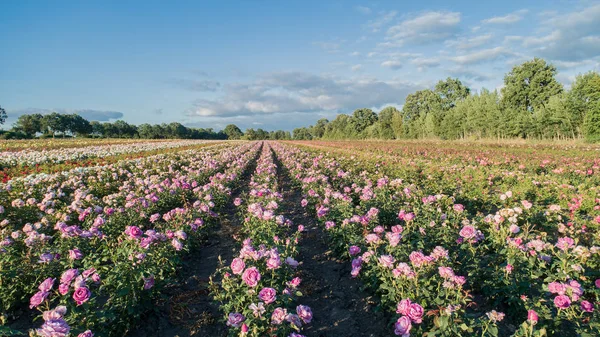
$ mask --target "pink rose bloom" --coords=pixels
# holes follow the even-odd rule
[[[73,299],[74,299],[78,306],[88,301],[91,295],[91,294],[90,290],[86,287],[80,287],[75,290],[75,291],[73,295]]]
[[[271,317],[271,323],[276,325],[280,325],[281,324],[285,321],[287,314],[287,310],[279,307],[275,309],[274,310]]]
[[[533,310],[528,310],[527,319],[532,325],[538,324],[537,323],[539,319],[537,312]]]
[[[245,283],[250,287],[254,287],[257,286],[261,278],[261,276],[257,268],[255,267],[250,267],[243,272],[242,278]]]
[[[94,337],[94,334],[89,330],[87,330],[83,332],[78,335],[78,337]]]
[[[573,239],[568,237],[562,237],[564,238],[559,238],[556,244],[554,245],[558,248],[564,251],[568,250],[570,248],[574,247],[575,244]]]
[[[566,291],[566,288],[564,284],[557,282],[552,282],[548,284],[548,290],[552,293],[558,294],[560,295],[564,295]]]
[[[235,258],[231,263],[230,267],[231,267],[233,273],[237,275],[241,274],[243,271],[245,267],[245,265],[244,261],[240,258]]]
[[[410,309],[412,303],[411,303],[410,299],[403,299],[397,304],[397,308],[396,313],[406,316],[409,313]]]
[[[598,288],[600,288],[600,279],[596,279],[595,282],[595,286]]]
[[[42,282],[39,286],[38,289],[42,292],[49,292],[52,288],[54,284],[55,280],[54,278],[48,278]]]
[[[240,313],[231,313],[228,315],[228,319],[226,325],[229,326],[236,328],[239,328],[245,320],[245,317]]]
[[[291,280],[291,281],[287,283],[290,287],[297,288],[300,284],[301,283],[301,279],[300,277],[296,277]]]
[[[273,256],[267,260],[267,268],[270,269],[276,269],[280,267],[281,265],[281,260],[279,256],[277,255],[275,256]]]
[[[311,322],[313,315],[311,310],[310,307],[304,305],[300,305],[296,307],[296,312],[301,319],[307,324]]]
[[[59,292],[61,295],[65,295],[69,292],[70,286],[69,284],[61,283],[58,288]]]
[[[439,273],[442,278],[450,279],[454,277],[455,275],[452,269],[453,268],[448,267],[440,266],[442,267],[438,267],[438,269]]]
[[[507,266],[505,268],[508,274],[509,272],[509,274],[512,273],[513,267],[511,264],[507,264]]]
[[[72,250],[69,250],[69,258],[72,260],[78,260],[82,258],[83,256],[83,255],[79,249],[76,248]]]
[[[412,326],[410,318],[406,316],[401,316],[394,325],[395,330],[394,331],[395,335],[406,337],[410,336],[409,332],[410,332]]]
[[[354,245],[350,247],[349,250],[350,255],[354,256],[355,255],[356,255],[361,252],[361,251],[360,247]],[[600,279],[598,280],[599,282],[600,280]]]
[[[453,208],[456,212],[460,213],[464,211],[464,206],[461,204],[455,204],[454,203]]]
[[[389,232],[387,234],[386,232],[386,237],[390,244],[390,246],[395,247],[399,244],[401,239],[401,235],[399,233]]]
[[[291,257],[288,257],[285,259],[285,263],[289,265],[290,267],[295,268],[300,264],[297,261]]]
[[[422,322],[422,318],[424,311],[424,309],[417,303],[411,303],[408,311],[407,316],[413,321],[411,322],[417,323],[417,324]]]
[[[594,307],[592,303],[588,301],[582,301],[581,304],[581,310],[585,312],[589,312],[590,313],[594,311]]]
[[[565,295],[559,295],[554,298],[554,303],[556,307],[560,309],[564,309],[568,308],[571,304],[571,301],[569,297]]]
[[[395,260],[393,256],[389,255],[381,255],[378,260],[379,260],[380,264],[384,266],[385,268],[392,269],[394,268],[394,264]]]
[[[470,225],[466,225],[460,230],[459,235],[465,239],[469,239],[474,238],[476,234],[476,228]]]
[[[265,287],[259,292],[258,296],[260,300],[262,300],[265,304],[269,304],[275,301],[276,299],[276,290],[272,288]]]
[[[140,237],[143,233],[141,229],[139,227],[135,226],[127,226],[125,231],[125,235],[126,234],[132,238],[136,238]]]
[[[50,293],[48,292],[40,291],[36,293],[30,298],[30,309],[32,309],[38,306],[43,302],[44,302],[49,295]]]

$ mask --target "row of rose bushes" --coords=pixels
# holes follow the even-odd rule
[[[393,328],[396,335],[409,335],[411,331],[433,335],[511,335],[520,336],[561,335],[595,335],[599,333],[600,321],[597,307],[600,294],[598,218],[587,212],[580,212],[575,202],[566,209],[557,204],[549,205],[518,198],[510,191],[497,194],[497,211],[485,214],[474,209],[468,210],[451,195],[432,192],[429,184],[414,184],[410,180],[384,176],[382,167],[364,160],[359,163],[350,156],[337,155],[331,156],[318,151],[302,151],[295,147],[275,145],[277,153],[307,195],[303,203],[312,210],[330,236],[333,248],[341,255],[352,261],[352,277],[360,277],[366,285],[380,295],[382,308],[399,314]],[[463,178],[457,173],[449,179],[459,180]]]
[[[298,297],[302,295],[297,289],[301,281],[296,272],[299,263],[296,260],[298,239],[303,227],[298,225],[297,230],[293,229],[291,221],[280,214],[279,206],[282,200],[282,194],[278,192],[277,167],[273,161],[273,155],[270,147],[267,143],[263,148],[254,173],[249,184],[249,192],[245,197],[234,200],[235,205],[239,207],[239,216],[244,219],[239,235],[243,240],[239,254],[232,260],[229,266],[224,266],[216,272],[215,279],[219,279],[221,283],[213,283],[212,293],[224,313],[230,336],[279,336],[302,337],[299,333],[303,325],[312,322],[312,313],[310,307],[298,304]]]
[[[78,161],[93,158],[100,158],[117,155],[151,151],[159,149],[176,149],[182,147],[202,144],[211,141],[201,140],[177,140],[173,141],[140,141],[132,143],[111,143],[104,145],[96,145],[81,147],[66,147],[48,150],[44,149],[40,150],[32,150],[28,148],[18,151],[0,151],[0,168],[17,166],[22,167],[29,167],[41,164],[51,163],[56,164],[68,161]]]
[[[46,150],[62,148],[81,147],[100,145],[135,143],[140,141],[140,139],[121,139],[113,138],[111,139],[103,138],[39,138],[38,139],[16,140],[4,140],[0,141],[0,151],[18,151],[26,149],[33,150]],[[162,142],[166,140],[152,140],[146,139],[145,142]]]
[[[0,302],[5,322],[30,317],[33,309],[43,312],[41,326],[32,332],[37,335],[57,337],[73,335],[122,336],[139,316],[152,307],[153,300],[175,275],[182,254],[209,233],[206,229],[217,217],[217,212],[229,198],[230,187],[237,183],[243,170],[256,155],[259,145],[248,143],[240,146],[221,146],[200,151],[185,151],[120,162],[111,165],[78,169],[53,175],[41,175],[12,180],[0,189]],[[3,325],[1,332],[7,334],[11,329]]]

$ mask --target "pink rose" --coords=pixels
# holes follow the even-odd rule
[[[43,302],[44,302],[49,295],[51,293],[43,291],[40,291],[36,293],[30,298],[30,309],[32,309],[38,306]]]
[[[401,315],[408,315],[408,314],[410,310],[411,303],[410,299],[403,299],[397,304],[397,308],[396,313],[400,314]]]
[[[226,325],[229,326],[233,327],[238,328],[242,325],[243,321],[245,321],[245,317],[240,313],[231,313],[228,315],[228,319]]]
[[[87,330],[83,332],[78,335],[78,337],[92,337],[95,335],[89,330]]]
[[[350,247],[349,250],[350,255],[355,256],[353,255],[357,255],[361,251],[360,247],[354,245]]]
[[[265,287],[259,292],[258,296],[260,300],[262,300],[265,304],[269,304],[275,301],[276,299],[276,290],[272,288]]]
[[[552,293],[558,294],[560,295],[564,295],[566,291],[566,288],[564,284],[557,282],[552,282],[548,284],[548,290]]]
[[[464,238],[466,239],[470,239],[475,237],[476,233],[476,228],[470,225],[466,225],[460,230],[459,235]]]
[[[247,269],[243,272],[242,278],[243,280],[249,287],[253,287],[257,286],[258,282],[260,281],[261,277],[260,273],[256,267],[252,267]]]
[[[38,289],[42,292],[49,292],[52,288],[54,284],[55,280],[54,278],[48,278],[42,282],[39,286]]]
[[[88,301],[91,295],[91,294],[90,290],[86,287],[80,287],[75,290],[75,291],[73,295],[73,299],[74,299],[78,306]]]
[[[594,311],[594,307],[592,303],[588,301],[582,301],[581,304],[581,310],[585,312],[590,312],[590,313]]]
[[[276,325],[280,325],[281,324],[285,321],[287,314],[287,310],[279,307],[273,311],[271,318],[271,323]]]
[[[407,316],[415,323],[417,323],[417,324],[422,322],[422,318],[424,311],[424,309],[417,303],[411,303],[408,312]]]
[[[69,292],[70,286],[69,284],[61,283],[58,288],[59,292],[61,295],[65,295]]]
[[[554,303],[557,308],[561,309],[565,309],[569,307],[571,303],[571,301],[569,297],[565,295],[559,295],[554,298]]]
[[[72,250],[69,250],[69,258],[72,260],[78,260],[82,258],[83,256],[83,255],[79,249],[76,248]]]
[[[288,282],[287,284],[291,287],[296,288],[300,285],[301,281],[301,278],[297,277],[295,277],[295,278]]]
[[[595,282],[595,286],[598,288],[600,288],[600,279],[596,279]]]
[[[243,271],[245,267],[245,265],[244,261],[240,258],[235,258],[231,263],[230,267],[231,267],[233,273],[237,275],[241,274]]]
[[[125,235],[126,234],[132,238],[136,238],[140,237],[143,233],[141,229],[139,227],[135,226],[127,226],[125,231]]]
[[[527,319],[532,325],[538,324],[537,323],[539,319],[537,312],[533,310],[528,310]]]
[[[304,305],[300,305],[296,307],[296,312],[301,319],[307,324],[311,322],[313,315],[311,310],[310,307]]]
[[[395,335],[408,337],[412,326],[410,318],[406,316],[401,316],[394,325],[395,330],[394,331]]]

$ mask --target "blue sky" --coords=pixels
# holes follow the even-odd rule
[[[379,109],[387,105],[401,106],[408,93],[433,86],[440,78],[457,77],[474,89],[501,87],[504,74],[514,66],[535,56],[544,58],[558,67],[560,81],[568,86],[577,74],[591,70],[600,70],[600,1],[306,1],[41,1],[0,1],[0,105],[9,112],[8,127],[22,113],[57,111],[78,113],[91,120],[114,120],[118,117],[135,124],[177,121],[190,126],[222,128],[230,122],[244,128],[287,129],[308,125],[323,117],[333,119],[337,113],[348,113],[359,107]]]

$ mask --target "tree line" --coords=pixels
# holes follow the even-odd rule
[[[291,133],[287,131],[266,131],[262,129],[255,130],[251,128],[244,133],[234,124],[227,125],[223,130],[217,132],[210,128],[191,128],[176,122],[159,124],[148,124],[134,125],[121,120],[110,122],[89,121],[77,114],[62,114],[55,112],[48,114],[26,114],[20,116],[9,131],[0,132],[0,139],[29,139],[37,137],[47,138],[62,137],[128,138],[157,139],[246,139],[250,140],[267,139],[291,139]],[[0,124],[4,123],[7,117],[5,110],[0,107]]]
[[[433,89],[424,89],[408,95],[401,110],[391,106],[382,109],[379,113],[367,108],[356,109],[351,115],[339,114],[334,120],[320,119],[314,125],[294,129],[292,133],[280,130],[274,131],[250,128],[243,132],[234,123],[217,132],[210,128],[191,128],[178,123],[132,125],[122,120],[102,123],[95,121],[91,122],[76,114],[35,114],[21,115],[9,132],[0,132],[0,138],[22,138],[67,136],[88,137],[161,139],[244,139],[251,140],[274,139],[295,139],[299,140],[322,139],[410,139],[433,138],[445,139],[520,138],[543,139],[585,139],[592,142],[600,141],[600,74],[592,71],[578,76],[567,91],[556,78],[557,68],[539,57],[514,67],[504,78],[504,85],[501,90],[474,92],[455,77],[440,80]],[[0,106],[0,125],[6,120],[6,113]]]
[[[439,81],[433,89],[426,89],[409,94],[401,110],[389,106],[377,113],[367,108],[356,109],[352,115],[340,114],[334,120],[320,119],[314,125],[293,130],[293,139],[401,139],[438,138],[442,139],[489,138],[573,139],[584,138],[589,141],[600,141],[600,74],[594,71],[578,75],[568,91],[556,79],[557,69],[539,57],[514,67],[504,78],[504,85],[500,92],[484,90],[474,93],[458,79],[454,78]]]

